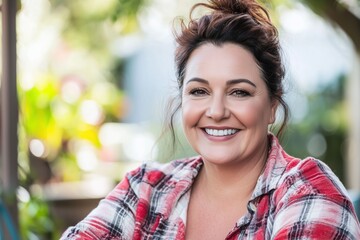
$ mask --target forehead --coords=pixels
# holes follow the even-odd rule
[[[185,78],[185,82],[194,77],[200,77],[208,80],[215,79],[224,79],[226,80],[238,78],[246,78],[255,81],[261,80],[261,71],[252,53],[240,45],[232,43],[227,43],[220,45],[215,45],[211,43],[207,43],[200,46],[192,52],[186,66]]]

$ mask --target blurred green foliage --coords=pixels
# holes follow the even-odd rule
[[[31,79],[31,84],[26,85],[20,84],[18,90],[20,114],[19,119],[19,173],[21,186],[30,193],[30,198],[19,202],[21,232],[23,239],[58,239],[59,235],[55,217],[51,215],[46,200],[33,195],[30,189],[33,184],[42,184],[59,181],[76,181],[82,179],[84,171],[80,169],[76,159],[77,145],[85,143],[92,146],[97,151],[100,147],[98,133],[101,126],[104,122],[120,121],[124,114],[125,108],[125,97],[123,92],[119,87],[121,81],[122,59],[115,56],[109,49],[115,38],[126,32],[135,31],[137,26],[128,22],[135,21],[137,10],[142,1],[137,4],[130,4],[126,1],[104,0],[88,2],[75,0],[67,1],[58,1],[54,0],[48,2],[50,7],[48,14],[43,16],[42,23],[56,19],[61,23],[62,28],[59,34],[58,45],[54,46],[53,54],[46,56],[41,56],[47,64],[46,68],[38,66],[44,70],[36,75],[29,76],[27,72],[19,72],[20,82],[24,82],[25,77]],[[126,2],[126,8],[137,8],[117,13],[114,9],[122,9],[117,5]],[[33,143],[37,144],[40,153],[30,147]],[[27,69],[22,66],[30,63],[20,61],[20,69]],[[22,48],[29,48],[32,46],[18,46]],[[36,31],[41,32],[40,27],[45,25],[40,26]],[[115,19],[122,17],[121,21]],[[93,116],[94,110],[97,115]]]
[[[120,120],[122,113],[123,97],[123,93],[116,88],[116,84],[109,82],[94,83],[86,87],[76,101],[70,103],[65,101],[61,96],[68,93],[61,93],[61,79],[57,76],[48,74],[37,80],[35,85],[30,89],[27,90],[19,89],[20,119],[20,124],[25,138],[21,143],[27,147],[32,139],[37,139],[43,141],[46,149],[44,155],[40,157],[45,161],[49,161],[53,168],[53,173],[58,180],[64,181],[79,180],[81,177],[81,173],[76,164],[71,164],[75,158],[75,153],[69,144],[71,140],[80,140],[89,142],[95,147],[99,147],[98,131],[103,121]],[[85,101],[93,101],[97,103],[102,110],[104,115],[100,122],[93,124],[87,123],[84,119],[81,109]],[[24,151],[29,150],[24,147]],[[103,87],[103,93],[100,92]]]
[[[37,239],[42,240],[59,239],[61,233],[59,231],[56,227],[55,223],[56,219],[49,218],[50,214],[47,204],[41,199],[33,197],[27,202],[21,202],[19,205],[19,209],[22,214],[20,214],[21,230],[21,239]]]
[[[286,132],[282,142],[285,149],[291,154],[302,159],[309,156],[315,157],[327,163],[330,167],[341,180],[345,183],[345,164],[348,124],[346,103],[344,93],[345,95],[344,86],[345,88],[346,77],[342,75],[338,77],[335,81],[331,82],[327,85],[323,86],[317,91],[306,96],[307,102],[303,103],[308,105],[308,109],[304,119],[296,123],[291,123]],[[325,151],[319,155],[315,154],[311,151],[312,147],[317,148],[323,148],[325,143]]]

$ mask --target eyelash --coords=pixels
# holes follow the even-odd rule
[[[191,95],[198,96],[203,96],[208,93],[205,89],[200,88],[196,88],[189,91],[190,96]]]
[[[231,91],[230,95],[233,95],[237,97],[245,97],[250,96],[250,93],[247,91],[240,89],[236,89],[232,91]]]
[[[230,95],[237,97],[246,97],[252,95],[249,92],[241,89],[236,89],[232,91],[231,90]],[[208,91],[204,89],[200,88],[196,88],[189,91],[190,96],[191,95],[198,96],[203,96],[209,93],[208,92]]]

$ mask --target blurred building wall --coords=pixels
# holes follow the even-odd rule
[[[125,119],[126,122],[133,122],[137,123],[142,122],[160,122],[168,97],[176,91],[176,84],[174,72],[173,56],[174,46],[171,39],[152,39],[151,37],[143,39],[141,46],[127,58],[125,66],[124,86],[129,102],[129,111]]]

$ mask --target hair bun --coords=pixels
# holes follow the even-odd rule
[[[262,25],[268,25],[270,22],[270,18],[266,9],[262,6],[255,0],[208,0],[208,3],[200,3],[195,5],[194,7],[203,6],[212,10],[220,14],[224,14],[245,15],[249,15],[255,21]]]
[[[231,13],[244,14],[248,13],[249,8],[245,2],[246,1],[232,0],[209,0],[209,4],[212,5],[212,9],[216,11],[219,11],[225,13]]]

